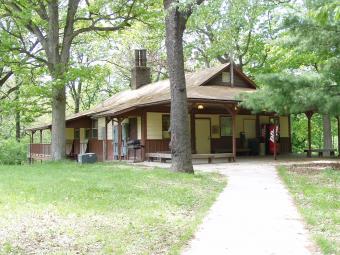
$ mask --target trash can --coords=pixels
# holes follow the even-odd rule
[[[84,154],[79,154],[78,157],[78,163],[82,163],[80,164],[87,163],[95,163],[97,160],[96,154],[94,153],[86,153]]]
[[[260,143],[260,156],[265,156],[266,152],[265,143]]]

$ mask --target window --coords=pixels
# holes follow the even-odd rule
[[[77,127],[74,131],[74,139],[79,140],[80,138],[80,129],[78,128]]]
[[[222,136],[231,136],[232,134],[232,118],[228,116],[221,116],[220,119],[221,135]]]
[[[91,132],[90,134],[91,129],[86,129],[85,132],[85,139],[89,139],[90,137]]]
[[[93,120],[92,121],[92,131],[91,138],[98,138],[98,121],[99,120],[95,119]]]
[[[98,138],[98,129],[92,129],[92,134],[91,138]]]
[[[162,138],[165,139],[169,139],[170,137],[170,131],[169,133],[170,125],[170,115],[162,115]]]

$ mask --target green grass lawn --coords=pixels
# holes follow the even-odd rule
[[[308,227],[311,231],[312,235],[324,254],[340,254],[340,171],[331,169],[321,170],[300,169],[290,170],[283,167],[279,169],[280,174],[291,192],[301,212],[307,223]]]
[[[226,184],[226,180],[218,174],[197,174],[193,175],[176,173],[161,169],[150,169],[122,164],[106,163],[107,164],[80,165],[70,162],[56,163],[35,164],[31,166],[0,166],[0,254],[178,254],[180,250],[191,237],[207,211]]]

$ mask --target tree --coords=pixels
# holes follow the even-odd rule
[[[7,33],[11,36],[19,39],[22,43],[13,47],[9,47],[9,50],[16,51],[26,54],[37,62],[46,66],[52,81],[51,97],[52,111],[52,143],[51,148],[52,159],[59,160],[65,157],[65,118],[66,100],[65,87],[67,83],[66,76],[69,67],[70,53],[75,40],[84,33],[94,32],[103,33],[117,31],[131,25],[131,22],[142,14],[147,8],[144,1],[127,1],[123,0],[115,1],[88,1],[74,0],[64,1],[50,0],[46,1],[30,0],[20,0],[14,1],[0,0],[0,14],[6,19],[12,22],[12,25],[16,27],[15,32]],[[30,53],[27,47],[35,47],[35,54]],[[23,31],[29,33],[28,37],[23,36]]]
[[[258,76],[259,83],[263,85],[263,90],[248,97],[245,105],[255,110],[266,109],[276,111],[283,114],[296,113],[313,110],[323,115],[324,139],[324,148],[330,148],[332,145],[331,122],[330,117],[339,115],[340,111],[339,102],[340,97],[339,48],[338,32],[340,28],[339,17],[332,1],[307,1],[301,5],[296,5],[293,12],[289,12],[287,16],[282,19],[282,24],[276,40],[272,43],[265,69],[270,72],[279,72],[276,74],[268,74],[264,77]]]
[[[164,0],[164,7],[166,14],[165,22],[166,24],[166,42],[168,69],[170,81],[171,99],[171,111],[170,115],[171,121],[170,127],[171,135],[171,142],[170,144],[172,156],[172,170],[182,172],[193,173],[189,124],[188,109],[185,74],[184,69],[183,38],[183,34],[185,30],[187,21],[192,13],[195,6],[201,4],[204,0],[199,0],[186,4],[179,4],[179,1],[175,0]]]
[[[197,59],[208,67],[215,62],[226,63],[230,61],[231,54],[233,55],[233,59],[241,69],[246,66],[251,71],[260,69],[266,60],[268,52],[266,45],[272,38],[272,13],[277,5],[270,1],[256,0],[218,0],[211,1],[201,7],[193,16],[188,23],[188,42],[186,47],[190,55],[194,50]]]

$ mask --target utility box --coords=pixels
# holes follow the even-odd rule
[[[94,153],[86,153],[84,154],[79,154],[78,157],[78,163],[82,163],[80,164],[87,163],[95,163],[97,160],[96,154]]]

